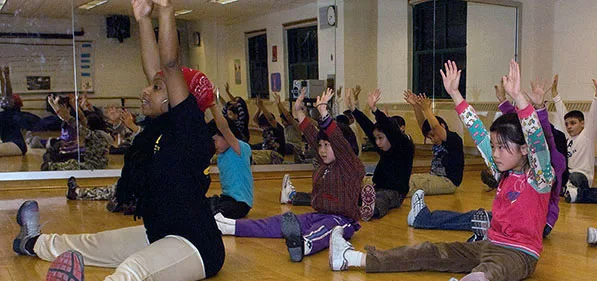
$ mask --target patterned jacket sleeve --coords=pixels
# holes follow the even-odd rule
[[[468,104],[465,100],[456,106],[456,110],[465,127],[467,128],[473,140],[481,154],[486,164],[490,169],[495,178],[499,183],[501,175],[493,159],[489,133],[477,115],[473,107]]]
[[[549,151],[543,130],[538,117],[532,105],[528,105],[527,107],[521,110],[518,110],[518,115],[528,148],[528,161],[534,176],[532,177],[533,183],[530,183],[536,191],[540,193],[550,193],[554,180],[554,172],[551,163],[550,151]]]

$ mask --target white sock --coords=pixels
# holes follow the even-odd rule
[[[235,224],[236,222],[236,220],[224,217],[222,214],[223,213],[217,213],[214,217],[216,221],[226,224]]]
[[[224,235],[235,235],[236,221],[234,220],[231,221],[235,222],[231,224],[218,221],[216,221],[217,225],[219,229],[222,233]]]
[[[345,253],[345,257],[347,261],[347,265],[349,266],[356,267],[361,267],[363,266],[362,262],[364,255],[364,253],[359,251],[353,250],[349,250]]]

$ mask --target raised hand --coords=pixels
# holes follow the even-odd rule
[[[131,113],[125,109],[126,110],[122,110],[120,116],[120,120],[124,123],[126,127],[132,130],[137,127],[136,126],[135,121],[133,116],[132,113]]]
[[[54,96],[48,96],[48,102],[54,111],[61,120],[66,121],[70,119],[70,113],[68,109],[67,109],[65,105],[59,103],[60,97],[58,96],[52,97]]]
[[[424,111],[428,110],[432,110],[432,104],[431,100],[427,97],[425,93],[423,93],[416,96],[417,104],[422,108],[420,109]]]
[[[551,90],[552,98],[556,98],[554,97],[558,96],[558,89],[557,89],[559,77],[558,74],[556,74],[553,79]]]
[[[353,92],[354,91],[350,88],[346,88],[345,90],[345,94],[344,101],[345,105],[350,111],[354,111],[356,108]]]
[[[329,101],[333,97],[334,93],[333,89],[328,88],[327,90],[323,92],[321,96],[317,96],[315,106],[319,108],[319,106],[325,104],[327,105]]]
[[[506,99],[506,94],[502,81],[500,81],[500,83],[496,85],[494,85],[495,92],[497,100],[501,103],[505,101]]]
[[[5,74],[7,78],[10,74],[10,70],[9,66],[4,66],[3,69],[4,74],[5,72]]]
[[[342,96],[342,91],[343,87],[341,86],[337,89],[336,94],[338,98],[341,98]]]
[[[281,101],[280,96],[277,92],[272,92],[272,94],[276,103],[276,104],[280,104]]]
[[[361,86],[357,84],[355,87],[354,92],[355,101],[357,99],[358,99],[359,96],[362,90]]]
[[[153,3],[160,6],[160,7],[164,7],[171,6],[171,0],[152,0]]]
[[[415,94],[409,89],[408,89],[404,91],[404,98],[406,102],[413,106],[418,106],[417,98]]]
[[[368,94],[368,105],[372,112],[373,110],[373,112],[377,111],[377,105],[376,107],[377,101],[378,103],[381,98],[381,92],[379,89],[375,89],[375,91]]]
[[[153,4],[151,0],[132,0],[131,3],[132,3],[134,15],[136,20],[138,21],[144,18],[149,18],[152,12],[153,8]]]
[[[528,102],[523,95],[520,90],[520,69],[518,64],[512,59],[510,63],[509,75],[503,77],[502,79],[505,91],[515,101],[516,105],[520,110],[528,106]]]
[[[594,87],[595,87],[595,97],[597,97],[597,81],[596,79],[592,79]]]
[[[440,74],[441,74],[445,90],[451,97],[457,93],[459,93],[459,84],[461,76],[461,70],[458,69],[456,63],[452,61],[448,60],[444,65],[445,68],[445,72],[440,69]]]
[[[304,108],[304,104],[303,104],[306,93],[306,88],[302,88],[301,91],[301,93],[296,100],[293,106],[293,111],[296,112],[302,112]]]
[[[531,92],[526,94],[530,101],[536,109],[543,108],[545,107],[544,100],[545,102],[545,93],[546,95],[545,87],[547,83],[547,81],[540,81],[537,77],[535,81],[531,81]]]

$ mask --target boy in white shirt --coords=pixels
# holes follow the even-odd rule
[[[596,90],[588,116],[586,118],[581,111],[575,110],[568,112],[557,90],[558,78],[556,74],[552,87],[552,94],[554,103],[559,117],[557,120],[561,128],[565,128],[564,132],[567,138],[568,156],[568,163],[570,175],[569,180],[566,186],[565,198],[568,203],[597,203],[597,189],[593,190],[589,188],[593,181],[595,160],[595,142],[597,131],[597,80],[593,79]]]

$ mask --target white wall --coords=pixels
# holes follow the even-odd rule
[[[388,103],[403,102],[402,95],[403,90],[409,88],[411,84],[409,77],[410,70],[409,57],[409,39],[408,20],[410,7],[406,1],[384,0],[378,0],[378,15],[379,21],[377,27],[377,78],[379,86],[383,93],[381,102]]]
[[[597,53],[595,49],[597,45],[597,18],[594,13],[597,8],[597,1],[587,0],[567,0],[565,1],[556,1],[554,7],[553,44],[553,72],[558,73],[560,77],[558,91],[563,95],[564,100],[590,100],[594,93],[594,88],[591,79],[597,77]]]
[[[495,92],[493,86],[498,83],[502,75],[506,74],[508,67],[507,62],[515,56],[516,36],[517,31],[516,18],[516,8],[512,7],[499,6],[469,2],[467,6],[467,69],[466,86],[467,100],[478,102],[480,101],[495,102]]]

